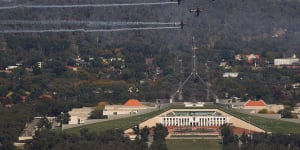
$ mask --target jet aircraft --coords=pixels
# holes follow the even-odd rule
[[[180,5],[182,0],[170,0],[173,1],[177,1],[178,5]]]
[[[193,13],[191,12],[196,13],[196,16],[199,16],[200,12],[201,12],[203,11],[198,8],[200,7],[195,8],[197,9],[190,9],[190,13]]]

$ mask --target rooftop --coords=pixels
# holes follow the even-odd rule
[[[245,106],[266,106],[266,103],[262,100],[256,101],[248,100],[245,104]]]
[[[166,115],[167,117],[180,116],[213,116],[222,115],[215,111],[174,111],[172,112],[171,112]]]
[[[131,99],[127,101],[124,105],[125,106],[142,106],[142,104],[137,100],[135,99]]]

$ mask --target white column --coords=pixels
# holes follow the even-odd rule
[[[202,116],[201,119],[201,126],[204,126],[204,120]]]

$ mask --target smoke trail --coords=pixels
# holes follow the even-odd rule
[[[43,33],[60,32],[84,32],[88,33],[93,32],[110,32],[125,31],[129,31],[146,30],[155,30],[172,29],[178,29],[181,27],[146,27],[142,28],[128,28],[110,29],[58,29],[40,30],[0,30],[0,33]]]
[[[106,30],[98,29],[86,30],[83,32],[109,32],[122,31],[126,31],[141,30],[155,30],[170,29],[178,29],[181,27],[145,27],[143,28],[126,28],[112,29]]]
[[[32,20],[0,20],[0,25],[10,25],[19,24],[38,25],[84,25],[103,26],[117,26],[136,25],[174,25],[177,23],[171,22],[131,22],[111,22],[99,21],[95,21],[69,20],[42,20],[38,21]]]
[[[177,4],[177,2],[153,2],[151,3],[132,3],[114,4],[81,4],[63,5],[22,5],[4,6],[0,7],[0,10],[10,9],[23,8],[74,8],[91,7],[109,7],[126,6],[138,6],[145,5],[143,6],[152,5],[160,5],[173,4]]]

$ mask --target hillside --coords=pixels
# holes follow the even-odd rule
[[[150,45],[154,48],[159,48],[166,47],[165,42],[169,49],[181,50],[183,48],[188,50],[192,35],[195,36],[198,43],[205,50],[210,43],[210,48],[227,49],[247,49],[260,50],[264,49],[281,50],[291,50],[296,51],[299,40],[299,24],[300,26],[299,16],[300,10],[298,9],[300,5],[298,1],[270,1],[266,0],[256,1],[246,1],[232,0],[228,1],[192,0],[183,1],[181,5],[174,4],[164,5],[148,5],[130,6],[108,7],[61,8],[47,8],[43,9],[33,8],[22,8],[5,10],[1,10],[0,16],[1,20],[70,20],[93,21],[101,21],[110,22],[114,21],[123,22],[178,22],[182,20],[187,24],[183,30],[136,31],[128,31],[112,33],[99,33],[83,34],[77,35],[82,37],[91,38],[100,35],[103,46],[118,45],[123,45],[132,41],[146,45]],[[92,3],[111,4],[157,2],[153,0],[141,1],[142,0],[128,1],[108,0],[99,2],[93,1],[67,1],[29,1],[19,2],[13,1],[5,5],[11,5],[11,3],[17,3],[43,5],[68,4],[81,4]],[[189,14],[189,9],[199,7],[202,11],[198,18],[193,14]],[[85,44],[77,42],[80,47]],[[14,28],[11,26],[5,26],[5,28]],[[21,36],[30,36],[28,33]],[[15,26],[19,28],[25,25]],[[29,28],[40,28],[34,26]],[[104,27],[109,29],[109,26]]]
[[[153,0],[139,0],[131,1],[127,0],[79,1],[47,1],[29,0],[23,1],[7,0],[0,2],[1,7],[0,12],[0,65],[1,69],[11,65],[21,62],[25,68],[35,66],[38,61],[42,61],[45,65],[43,70],[38,69],[29,74],[22,70],[15,71],[13,75],[2,75],[1,95],[6,96],[11,90],[19,94],[15,97],[19,97],[26,91],[31,91],[31,99],[36,99],[40,94],[57,92],[57,99],[84,99],[95,102],[95,100],[106,99],[122,102],[131,97],[136,97],[144,99],[168,98],[177,89],[178,85],[190,72],[191,49],[192,37],[195,36],[195,45],[200,48],[197,51],[200,75],[206,79],[211,78],[212,85],[222,85],[222,87],[216,87],[219,93],[224,93],[224,87],[229,87],[230,94],[240,96],[245,92],[258,96],[264,95],[271,100],[280,98],[272,98],[275,88],[268,85],[262,80],[256,85],[249,84],[257,79],[261,79],[261,76],[247,74],[251,80],[246,80],[241,84],[251,86],[247,88],[237,84],[241,81],[225,81],[218,79],[221,73],[216,66],[224,57],[231,58],[238,52],[249,53],[272,53],[271,57],[289,56],[294,53],[299,55],[298,44],[300,39],[299,30],[300,22],[299,18],[300,10],[298,0],[282,1],[256,0],[252,1],[240,0],[219,1],[201,0],[188,0],[182,1],[181,5],[172,4],[101,7],[43,8],[34,8],[20,7],[13,9],[4,9],[3,7],[18,5],[28,6],[33,5],[53,5],[108,4],[143,3],[158,2]],[[181,29],[147,30],[111,32],[94,32],[88,33],[80,32],[42,33],[2,33],[7,30],[73,29],[82,28],[89,29],[115,29],[119,26],[111,26],[109,22],[141,22],[148,22],[171,23],[167,27],[174,27],[173,23],[182,21],[187,24]],[[65,69],[65,65],[75,65],[74,60],[79,55],[86,63],[77,74]],[[77,22],[77,24],[17,23],[7,23],[7,20],[14,21],[53,21],[64,20]],[[211,73],[214,74],[210,77],[204,72],[206,60],[213,60]],[[102,64],[103,58],[109,59],[114,57],[121,58],[127,63],[116,62],[109,64]],[[126,90],[131,86],[141,88],[143,92],[132,94]],[[202,11],[198,17],[190,13],[189,9],[199,7]],[[84,21],[94,21],[102,22],[102,25],[93,25],[85,24]],[[252,91],[257,85],[264,85],[258,94]],[[149,27],[141,24],[131,26],[119,25],[123,28],[136,27]],[[149,65],[145,65],[145,58],[154,58],[153,62]],[[151,82],[142,85],[139,81],[150,78]],[[184,74],[179,73],[180,60],[182,61]],[[201,96],[205,97],[205,89],[199,92]],[[189,96],[198,91],[189,90]],[[197,85],[191,85],[190,89],[197,89]],[[108,94],[111,90],[119,94]]]

